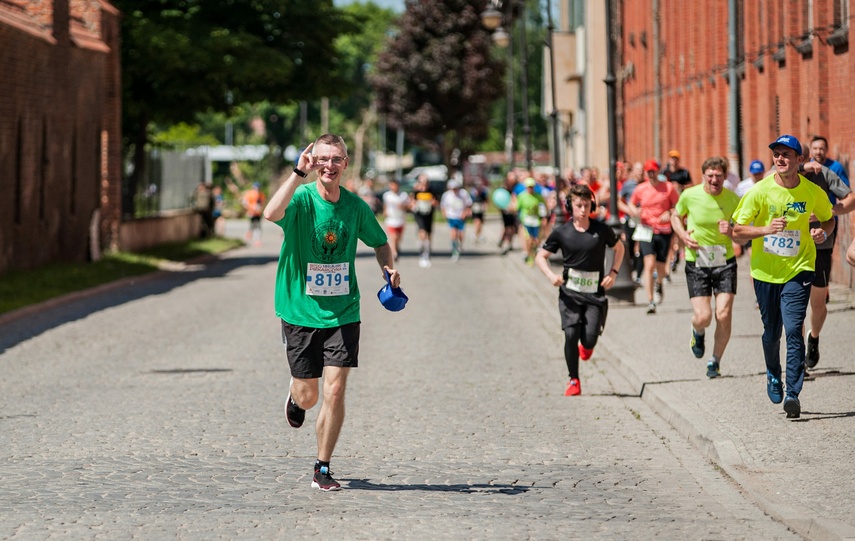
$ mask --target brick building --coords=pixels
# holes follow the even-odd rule
[[[726,156],[739,176],[745,178],[750,160],[761,159],[769,168],[771,155],[767,145],[782,133],[791,133],[807,143],[813,135],[823,135],[829,139],[830,155],[849,169],[855,154],[855,110],[851,106],[855,77],[855,59],[848,45],[855,39],[851,22],[855,0],[809,0],[781,2],[768,0],[699,0],[691,3],[680,0],[616,0],[619,34],[619,64],[621,157],[636,162],[653,156],[661,161],[670,149],[680,150],[683,164],[696,176],[704,159],[713,155]],[[852,238],[855,230],[849,216],[841,218],[832,280],[853,286],[853,270],[839,258]],[[732,88],[729,76],[731,67],[737,84]],[[735,28],[734,40],[729,44],[729,28]]]
[[[12,269],[29,269],[51,262],[65,261],[84,262],[96,248],[117,246],[120,219],[121,163],[119,12],[108,3],[100,0],[0,0],[0,166],[0,273]]]

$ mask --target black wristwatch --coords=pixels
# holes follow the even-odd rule
[[[305,178],[309,175],[307,173],[303,171],[296,167],[293,170],[294,173],[301,177]]]

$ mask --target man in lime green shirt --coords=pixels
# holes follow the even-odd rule
[[[767,394],[773,403],[783,403],[788,418],[799,418],[801,410],[799,396],[803,384],[805,365],[805,347],[802,333],[815,269],[816,244],[821,243],[832,233],[834,225],[831,202],[823,190],[800,175],[798,169],[802,159],[802,146],[793,135],[782,135],[770,145],[776,172],[757,183],[741,200],[734,214],[734,239],[738,242],[752,241],[751,273],[764,327],[762,340],[767,371]],[[781,380],[780,343],[782,329],[786,331],[787,354],[786,359],[786,399]],[[810,228],[811,214],[821,223],[819,228]]]
[[[519,216],[520,222],[523,226],[525,236],[524,240],[525,260],[527,264],[533,265],[541,228],[546,212],[546,202],[543,196],[535,191],[536,182],[534,178],[530,177],[524,180],[525,190],[518,195],[516,199],[516,206]]]
[[[739,196],[724,187],[724,182],[727,176],[728,164],[723,157],[710,157],[702,164],[703,184],[686,188],[682,191],[671,218],[672,228],[685,247],[685,269],[690,300],[693,308],[691,349],[696,358],[701,358],[705,351],[705,329],[711,324],[712,316],[711,301],[714,293],[716,326],[713,353],[707,365],[707,377],[712,378],[720,376],[720,362],[731,334],[732,309],[737,287],[737,263],[733,249],[731,219],[739,201]]]
[[[272,197],[264,210],[264,217],[282,228],[284,236],[276,275],[275,310],[280,320],[292,379],[285,408],[286,419],[292,427],[299,428],[304,422],[305,412],[317,403],[319,396],[319,378],[324,377],[323,401],[317,421],[318,458],[315,464],[312,486],[324,491],[339,490],[341,485],[332,478],[329,463],[343,423],[345,411],[345,389],[349,370],[358,366],[360,326],[360,296],[355,269],[357,239],[374,248],[377,261],[383,271],[389,273],[391,285],[400,286],[400,276],[394,265],[393,253],[385,234],[370,208],[361,198],[341,187],[341,177],[348,164],[346,143],[339,135],[325,134],[308,146],[299,157],[297,166]],[[317,181],[303,186],[302,181],[312,172],[317,172]]]

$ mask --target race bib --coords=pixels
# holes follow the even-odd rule
[[[480,213],[484,213],[485,207],[484,203],[480,202],[476,202],[472,204],[471,211],[476,214]]]
[[[309,263],[307,268],[306,283],[306,294],[312,296],[337,296],[349,294],[349,263],[321,264],[313,263]]]
[[[418,200],[416,203],[416,212],[420,214],[430,214],[433,208],[432,202],[429,200]]]
[[[785,230],[778,233],[767,235],[763,237],[763,248],[764,252],[777,255],[784,257],[794,257],[798,254],[800,246],[800,240],[801,230]]]
[[[651,242],[653,238],[653,232],[652,228],[647,227],[643,225],[639,224],[635,229],[632,236],[632,240],[640,242]]]
[[[714,267],[720,267],[726,265],[726,247],[723,245],[714,245],[710,246],[700,246],[696,251],[696,266],[705,268]]]
[[[567,272],[568,274],[565,284],[566,288],[573,291],[583,293],[597,293],[599,285],[599,273],[596,271],[583,271],[570,268]]]
[[[523,225],[527,227],[538,227],[541,225],[541,221],[540,217],[536,216],[528,215],[524,215],[522,219]]]

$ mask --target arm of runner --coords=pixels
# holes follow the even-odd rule
[[[855,240],[853,240],[847,250],[846,255],[846,259],[850,266],[855,267]]]
[[[733,239],[733,226],[729,221],[725,220],[719,220],[718,224],[720,233],[725,235],[732,239]]]
[[[802,166],[805,172],[817,174],[822,172],[822,165],[817,162],[810,161],[806,163]]]
[[[548,259],[553,253],[548,251],[541,247],[536,254],[535,259],[535,264],[548,279],[553,286],[561,286],[564,281],[562,276],[556,274],[551,270]]]
[[[390,276],[390,282],[393,287],[400,287],[400,275],[397,269],[394,268],[394,262],[392,250],[388,242],[375,248],[375,257],[383,273],[388,272]],[[385,281],[385,273],[383,277]]]
[[[813,239],[815,243],[819,244],[825,241],[832,233],[834,229],[835,222],[833,218],[829,220],[824,222],[820,222],[821,228],[810,228],[810,234]]]
[[[786,228],[787,221],[785,217],[779,217],[772,220],[768,226],[760,226],[735,224],[733,228],[733,240],[742,243],[770,234],[778,233],[782,231]]]
[[[674,212],[671,217],[671,224],[674,231],[686,246],[694,250],[697,250],[699,246],[697,242],[691,237],[693,230],[689,231],[686,230],[683,223],[684,217]]]
[[[272,197],[263,212],[263,216],[269,221],[276,222],[282,219],[285,215],[286,210],[297,188],[303,184],[304,178],[292,171]],[[296,169],[299,169],[305,173],[309,173],[318,167],[313,162],[313,157],[311,151],[314,143],[310,143],[299,157]]]
[[[836,216],[844,215],[847,214],[853,210],[855,210],[855,196],[851,192],[842,198],[839,198],[837,202],[833,208],[833,214]]]
[[[614,285],[615,279],[623,262],[625,248],[622,241],[619,240],[612,248],[614,252],[613,266],[605,276],[601,282],[601,285],[607,290],[611,288]]]
[[[640,209],[630,200],[627,204],[627,213],[632,217],[638,221],[640,221]]]

